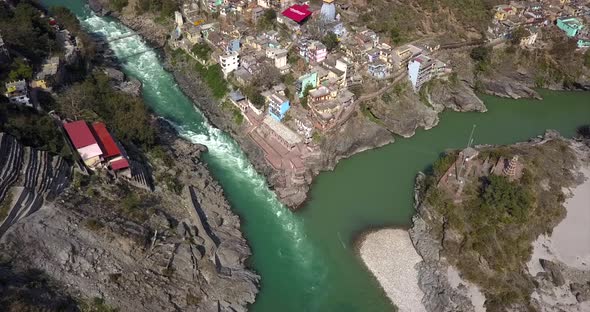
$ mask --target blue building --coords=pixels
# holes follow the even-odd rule
[[[285,115],[290,108],[290,103],[288,99],[281,95],[274,92],[266,95],[266,101],[268,105],[269,109],[269,113],[275,120],[280,121],[285,117]]]

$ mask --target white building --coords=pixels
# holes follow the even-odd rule
[[[28,87],[26,82],[24,79],[22,80],[6,83],[6,91],[5,95],[9,100],[10,103],[15,104],[28,106],[33,107],[32,103],[30,101]]]
[[[434,78],[438,77],[450,71],[447,67],[446,64],[436,59],[434,59],[426,55],[418,55],[411,60],[408,64],[408,75],[415,92],[419,90],[423,84]]]
[[[288,52],[286,49],[278,48],[280,49],[274,48],[270,48],[266,50],[266,56],[271,59],[275,61],[274,62],[275,67],[279,69],[282,74],[286,73],[289,69],[288,62],[287,58]]]
[[[537,29],[527,29],[527,31],[528,35],[521,38],[520,42],[520,46],[523,47],[531,46],[535,44],[538,35],[538,31],[535,30]]]
[[[219,63],[225,76],[239,68],[239,53],[235,51],[231,52],[225,53],[219,56]]]

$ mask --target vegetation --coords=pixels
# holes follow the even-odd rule
[[[178,5],[176,1],[172,0],[138,0],[135,6],[135,10],[138,14],[142,14],[150,12],[150,13],[157,14],[162,18],[172,18],[174,13],[174,12],[178,10]]]
[[[244,117],[241,111],[234,105],[228,100],[225,101],[221,103],[222,107],[223,110],[229,112],[232,116],[233,121],[238,125],[240,125],[243,123]]]
[[[218,64],[207,66],[202,65],[198,63],[195,63],[195,68],[200,75],[204,82],[207,84],[211,91],[213,96],[217,99],[221,99],[227,94],[228,90],[228,82],[224,77],[223,72],[220,65]]]
[[[337,48],[339,42],[336,34],[332,32],[328,32],[322,39],[321,42],[326,46],[327,50],[331,52]]]
[[[116,11],[121,12],[123,8],[125,8],[128,4],[128,0],[109,0],[109,3],[110,7]]]
[[[275,10],[271,9],[267,9],[259,19],[257,22],[257,28],[261,30],[266,30],[273,29],[275,26],[277,15]]]
[[[97,121],[103,121],[114,133],[116,137],[124,142],[131,143],[147,148],[153,147],[155,140],[154,131],[150,124],[150,118],[149,113],[141,99],[119,91],[115,91],[110,85],[108,77],[100,72],[96,72],[84,81],[74,85],[65,92],[57,101],[58,110],[67,117],[74,120],[84,119],[90,122]]]
[[[211,53],[211,49],[208,44],[204,43],[197,43],[191,48],[191,52],[197,56],[200,60],[207,61],[209,58]]]
[[[184,187],[184,185],[178,178],[178,176],[173,175],[167,172],[163,172],[165,173],[162,173],[157,176],[157,180],[163,183],[168,189],[168,190],[172,191],[178,195],[180,195],[181,194]]]
[[[14,136],[23,144],[47,151],[53,154],[59,154],[66,157],[69,155],[69,150],[65,146],[61,133],[51,117],[47,115],[39,113],[33,109],[18,107],[8,104],[4,104],[0,103],[0,132],[5,132]]]
[[[48,17],[42,17],[39,11],[32,5],[23,0],[16,5],[15,9],[11,10],[6,2],[0,2],[0,32],[6,45],[20,57],[28,59],[34,64],[38,64],[49,55],[50,51],[55,52],[60,51],[56,39],[55,31],[50,27]],[[1,74],[5,70],[0,70]],[[4,78],[0,74],[0,79]]]
[[[492,50],[490,47],[482,46],[478,46],[473,48],[470,53],[470,57],[474,60],[476,64],[475,69],[476,73],[486,72],[489,68],[491,63],[491,58]]]
[[[244,88],[244,94],[249,100],[256,108],[261,109],[265,104],[265,99],[257,89],[257,88],[252,85],[251,85]]]
[[[10,81],[14,81],[23,79],[27,79],[28,80],[32,78],[33,74],[33,70],[29,64],[23,59],[22,58],[18,58],[11,64],[10,68],[9,77]]]
[[[438,216],[427,220],[443,242],[444,254],[461,272],[467,279],[479,285],[486,295],[486,308],[491,311],[502,311],[514,304],[528,306],[534,285],[526,270],[526,263],[531,255],[531,243],[540,234],[549,232],[565,215],[563,204],[565,197],[560,189],[572,185],[575,180],[570,170],[575,165],[575,157],[566,142],[556,140],[543,145],[512,148],[492,149],[481,152],[478,158],[482,161],[486,158],[496,161],[499,156],[510,157],[516,153],[522,156],[520,160],[525,162],[525,169],[519,181],[511,181],[504,176],[491,175],[480,178],[468,177],[465,182],[460,202],[456,202],[444,189],[435,187],[435,184],[457,158],[455,153],[443,155],[433,166],[427,181],[425,200],[432,208],[431,212]],[[541,186],[541,181],[548,181],[549,185]]]
[[[510,40],[513,45],[520,45],[521,40],[529,35],[529,31],[524,28],[524,27],[521,26],[512,32],[511,36],[511,40]]]
[[[590,67],[590,49],[589,49],[585,52],[584,57],[584,66],[588,67],[589,69]]]
[[[369,120],[378,124],[381,124],[381,120],[374,115],[370,109],[367,104],[361,104],[360,108],[363,115],[369,119]]]
[[[309,93],[313,88],[311,84],[306,84],[305,88],[303,90],[303,94],[302,92],[303,97],[300,100],[300,102],[303,108],[308,109],[308,97]]]

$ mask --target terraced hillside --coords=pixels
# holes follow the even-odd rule
[[[71,167],[69,163],[59,156],[52,156],[47,152],[24,146],[14,137],[4,133],[0,133],[0,237],[16,222],[40,209],[44,200],[54,198],[68,185],[71,174]]]

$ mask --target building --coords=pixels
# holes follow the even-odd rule
[[[231,52],[225,53],[219,56],[219,63],[225,76],[239,68],[239,53],[234,51],[235,52]]]
[[[263,121],[260,128],[258,128],[261,133],[266,136],[270,136],[275,139],[283,146],[288,150],[292,150],[297,144],[302,143],[302,138],[296,133],[270,116],[266,116]]]
[[[282,95],[275,92],[263,92],[262,96],[263,95],[269,108],[269,113],[275,120],[280,121],[284,118],[286,114],[290,107],[290,103],[288,99]]]
[[[234,90],[229,93],[229,96],[230,102],[243,112],[245,112],[249,106],[249,102],[246,98],[240,91],[241,90]]]
[[[127,159],[123,155],[119,146],[108,131],[104,123],[98,122],[92,123],[92,129],[95,135],[95,137],[103,153],[101,159],[107,168],[116,171],[124,170],[129,168],[129,163]]]
[[[494,19],[498,21],[502,21],[507,20],[509,16],[513,16],[517,14],[517,12],[516,8],[510,5],[499,5],[495,7]]]
[[[31,83],[32,88],[38,88],[42,89],[46,91],[51,91],[53,87],[58,85],[61,83],[62,73],[60,70],[61,64],[59,57],[56,56],[46,59],[42,66],[41,72],[37,73],[35,79]]]
[[[520,42],[520,46],[523,47],[533,46],[536,41],[538,36],[538,32],[536,28],[529,28],[531,29],[527,29],[528,35],[521,38]]]
[[[572,18],[558,18],[556,23],[558,28],[559,28],[565,32],[568,37],[573,37],[577,36],[578,33],[584,26],[580,21],[579,19],[571,17]]]
[[[396,68],[401,68],[406,67],[411,58],[421,53],[422,53],[422,49],[409,44],[393,49],[391,57],[393,64]]]
[[[378,79],[382,79],[387,78],[390,74],[390,73],[386,65],[382,62],[376,62],[368,65],[368,72],[371,77]]]
[[[92,169],[101,163],[101,157],[103,152],[87,124],[85,121],[81,120],[64,124],[63,126],[73,146],[79,154],[85,165]]]
[[[334,2],[334,0],[323,0],[323,3],[321,8],[320,13],[323,19],[328,22],[331,22],[336,20],[336,10]]]
[[[310,72],[300,77],[297,81],[296,88],[299,98],[303,98],[305,89],[309,86],[309,88],[314,89],[318,86],[318,76],[317,72]]]
[[[300,25],[301,24],[305,22],[312,14],[312,13],[313,12],[309,11],[309,7],[310,6],[306,5],[295,4],[287,8],[287,9],[283,11],[281,15],[294,22]]]
[[[280,70],[281,74],[285,74],[289,69],[288,62],[287,58],[288,52],[286,49],[278,48],[268,48],[266,51],[266,56],[271,59],[274,60],[274,66]]]
[[[318,129],[327,129],[335,125],[342,115],[345,110],[353,104],[354,100],[354,96],[349,90],[337,91],[324,87],[320,87],[310,92],[308,104],[316,123]]]
[[[259,19],[264,15],[264,8],[257,6],[251,10],[251,17],[252,21],[254,24],[258,24]]]
[[[5,95],[9,100],[10,103],[20,105],[24,105],[30,107],[34,107],[30,101],[29,92],[27,84],[25,80],[22,80],[6,83],[6,91]]]
[[[326,46],[322,43],[318,41],[305,41],[300,43],[299,48],[299,52],[300,56],[304,58],[308,62],[320,63],[326,59],[328,53]]]
[[[412,85],[414,89],[414,91],[418,91],[424,83],[447,72],[446,68],[446,64],[442,62],[425,55],[418,55],[411,60],[408,65],[408,75]]]

